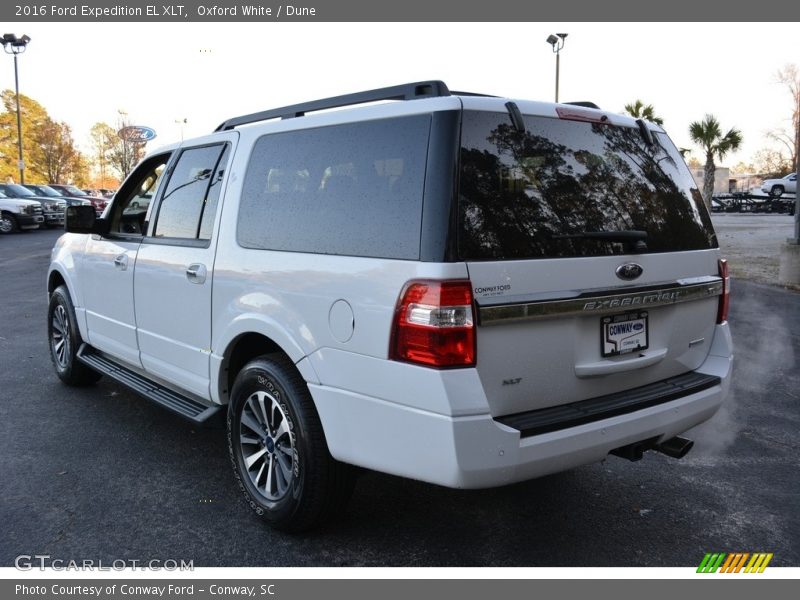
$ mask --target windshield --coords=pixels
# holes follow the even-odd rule
[[[665,134],[654,133],[654,144],[648,144],[636,128],[544,117],[524,116],[525,132],[516,131],[507,114],[467,111],[463,119],[459,198],[459,254],[462,259],[485,260],[612,255],[630,252],[630,246],[616,236],[586,235],[599,232],[645,232],[643,252],[666,252],[717,247],[710,219],[699,192],[679,152]]]
[[[31,186],[35,192],[45,196],[54,197],[61,197],[61,194],[56,191],[48,186],[44,185],[38,185],[34,186]]]
[[[81,190],[74,186],[68,185],[66,186],[64,186],[64,187],[70,195],[81,196],[85,196],[86,194]]]
[[[6,191],[11,192],[16,197],[22,197],[35,196],[36,194],[23,186],[18,184],[6,184],[4,187]]]

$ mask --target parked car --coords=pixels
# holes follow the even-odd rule
[[[791,173],[779,179],[769,179],[764,181],[761,187],[761,190],[768,193],[772,196],[777,197],[781,196],[785,193],[791,193],[796,194],[797,186],[797,173]]]
[[[708,212],[679,151],[659,125],[585,106],[450,93],[445,83],[430,80],[233,117],[209,135],[152,151],[125,181],[101,219],[87,207],[69,207],[66,232],[55,245],[48,274],[48,336],[55,373],[68,385],[86,385],[105,375],[198,424],[224,416],[231,464],[246,504],[275,528],[308,529],[342,509],[353,489],[353,465],[454,488],[482,488],[509,484],[604,459],[610,454],[637,461],[649,449],[680,459],[693,445],[680,435],[715,414],[730,388],[732,348],[728,323],[729,279]]]
[[[0,234],[6,234],[21,230],[38,229],[44,222],[44,217],[42,211],[42,205],[38,202],[25,199],[15,198],[10,198],[0,190]]]
[[[49,183],[49,187],[64,195],[89,200],[95,209],[98,216],[101,216],[109,201],[105,198],[87,195],[80,189],[72,185]]]
[[[57,199],[46,196],[38,195],[22,185],[16,184],[0,184],[0,191],[10,198],[23,199],[39,202],[42,208],[44,219],[44,226],[49,227],[64,226],[65,211],[66,203],[63,199]]]
[[[86,205],[93,205],[89,200],[82,198],[78,198],[64,195],[50,187],[46,185],[27,184],[23,185],[32,192],[40,196],[63,200],[67,206]]]

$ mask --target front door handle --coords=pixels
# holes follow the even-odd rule
[[[186,270],[186,276],[188,280],[192,283],[201,284],[205,282],[207,274],[207,270],[205,265],[199,263],[195,263],[190,265]]]
[[[116,268],[123,271],[127,270],[128,262],[128,258],[126,254],[122,254],[114,257],[114,264]]]

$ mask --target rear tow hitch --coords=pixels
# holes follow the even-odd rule
[[[694,442],[685,438],[677,436],[663,442],[657,443],[658,437],[651,438],[610,450],[610,454],[623,458],[633,462],[641,460],[645,451],[651,450],[655,450],[672,458],[681,459],[692,449]]]

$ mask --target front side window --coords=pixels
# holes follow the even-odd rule
[[[159,205],[154,235],[155,238],[209,239],[224,170],[219,165],[223,154],[227,155],[225,143],[216,145],[192,148],[183,151],[173,169]],[[202,238],[201,233],[209,237]]]
[[[116,195],[109,215],[110,223],[109,233],[127,235],[143,235],[145,228],[145,221],[149,205],[152,200],[170,157],[169,153],[150,158],[143,162],[126,182]]]

